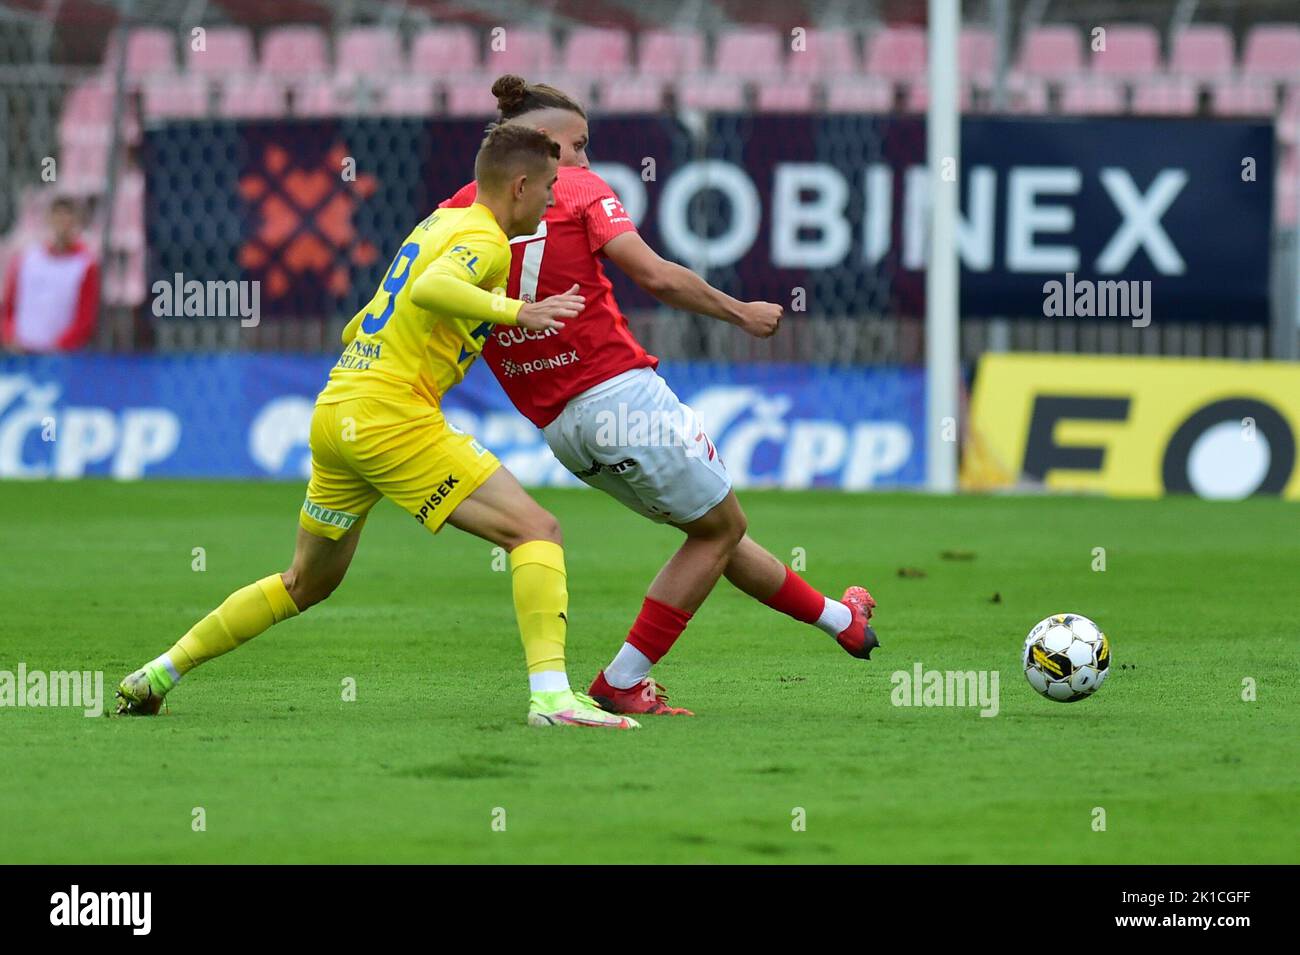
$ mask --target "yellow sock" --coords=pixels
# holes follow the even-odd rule
[[[202,663],[235,649],[275,624],[297,615],[299,611],[286,589],[281,576],[277,573],[244,587],[230,595],[221,605],[192,627],[165,655],[173,665],[177,674],[182,675]]]
[[[514,604],[530,676],[547,672],[565,673],[565,638],[567,626],[567,583],[563,551],[560,545],[544,540],[535,540],[519,545],[510,554]]]

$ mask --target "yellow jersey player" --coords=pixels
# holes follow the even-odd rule
[[[382,496],[389,498],[434,533],[446,522],[509,551],[515,609],[530,677],[529,724],[636,728],[634,719],[605,712],[569,686],[565,668],[567,585],[558,524],[474,438],[449,426],[440,409],[441,398],[464,377],[493,325],[517,325],[536,332],[559,328],[582,310],[583,300],[573,289],[532,304],[503,297],[511,260],[509,237],[532,234],[552,199],[560,148],[543,133],[520,125],[495,128],[483,141],[475,161],[479,200],[468,208],[437,210],[418,225],[404,241],[375,296],[344,330],[344,349],[316,403],[310,434],[312,467],[291,566],[235,592],[163,654],[125,678],[118,688],[118,713],[152,716],[185,673],[328,597],[344,578],[369,511]]]

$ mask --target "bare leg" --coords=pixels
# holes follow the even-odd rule
[[[326,599],[341,583],[354,556],[365,521],[364,516],[340,539],[332,540],[312,534],[302,528],[298,529],[294,555],[290,568],[280,574],[286,589],[300,612]]]
[[[724,572],[727,579],[738,589],[760,601],[767,601],[779,590],[786,578],[786,569],[783,563],[746,534],[734,551]]]
[[[687,535],[687,539],[664,566],[651,584],[647,596],[662,603],[693,614],[708,596],[727,566],[737,545],[745,535],[746,519],[735,495],[732,491],[726,498],[702,517],[688,524],[676,525]]]

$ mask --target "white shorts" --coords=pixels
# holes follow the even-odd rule
[[[682,524],[697,520],[721,502],[732,489],[731,478],[694,412],[681,402],[655,370],[645,367],[620,374],[574,397],[557,418],[542,430],[546,440],[559,462],[590,486],[603,490],[634,511],[657,522]]]

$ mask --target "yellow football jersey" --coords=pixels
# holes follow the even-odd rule
[[[414,398],[436,406],[447,391],[461,380],[479,354],[493,323],[460,317],[452,312],[422,308],[412,301],[412,290],[425,271],[433,270],[488,291],[505,291],[512,257],[507,236],[486,206],[476,203],[466,208],[439,208],[416,226],[404,241],[375,296],[347,325],[343,334],[344,349],[317,401],[323,405],[361,397],[390,397],[408,401]],[[520,304],[503,298],[499,322],[512,322]]]

